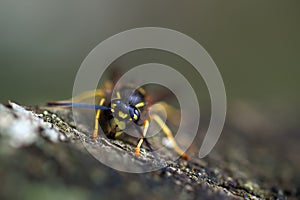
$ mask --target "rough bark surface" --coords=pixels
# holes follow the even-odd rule
[[[296,174],[296,169],[282,163],[284,160],[277,159],[267,153],[262,150],[259,154],[252,155],[253,152],[247,152],[247,146],[252,145],[251,141],[242,142],[237,134],[232,133],[230,142],[221,143],[212,156],[203,160],[197,159],[195,155],[190,161],[179,159],[171,162],[167,154],[161,157],[159,163],[150,151],[143,149],[142,156],[137,160],[134,155],[135,146],[120,140],[112,140],[104,138],[93,140],[80,130],[84,130],[84,127],[75,127],[70,109],[42,107],[23,107],[13,103],[6,105],[0,105],[0,199],[133,199],[284,199],[288,197],[292,199],[299,199],[299,178]],[[155,165],[163,163],[167,167],[153,172],[135,174],[122,172],[109,168],[97,160],[86,150],[85,145],[92,146],[96,154],[99,149],[102,156],[109,156],[109,159],[121,159],[125,163],[146,162]],[[249,161],[253,155],[259,161],[253,164]],[[281,175],[288,172],[288,176]],[[239,130],[232,130],[233,133]]]

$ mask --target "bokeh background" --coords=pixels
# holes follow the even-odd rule
[[[252,136],[253,141],[259,135],[264,135],[264,141],[258,146],[269,150],[277,147],[265,145],[269,138],[276,138],[274,145],[280,145],[282,149],[292,149],[283,152],[282,157],[286,157],[286,153],[292,156],[286,165],[300,166],[296,146],[300,144],[299,131],[300,103],[300,54],[300,2],[295,0],[285,1],[270,0],[262,1],[257,0],[247,1],[230,0],[226,1],[182,1],[178,0],[154,1],[137,1],[109,0],[105,1],[55,0],[48,1],[30,0],[23,1],[11,0],[1,0],[0,8],[0,102],[6,102],[10,100],[23,104],[33,105],[37,104],[42,105],[49,100],[64,99],[71,97],[74,79],[82,61],[93,48],[102,41],[113,35],[131,28],[150,26],[170,28],[186,34],[199,42],[209,53],[217,65],[223,77],[228,99],[228,118],[226,123],[242,132],[246,138]],[[175,56],[157,51],[146,51],[125,56],[116,61],[119,66],[131,66],[148,62],[158,62],[173,65],[187,74],[194,75],[187,64]],[[192,81],[200,83],[195,85],[201,104],[201,114],[209,112],[209,100],[206,88],[200,77],[194,77]],[[293,177],[295,170],[282,175],[284,177]],[[267,151],[266,157],[271,153],[277,151]],[[210,114],[204,114],[208,120]]]
[[[110,36],[125,30],[137,27],[150,26],[164,27],[176,30],[186,34],[198,41],[208,52],[214,60],[222,74],[225,84],[229,101],[239,99],[253,102],[262,108],[271,110],[295,112],[299,105],[300,96],[299,89],[300,60],[299,55],[300,50],[299,1],[253,1],[249,2],[241,1],[194,1],[184,2],[180,1],[148,2],[133,1],[129,2],[121,1],[96,1],[84,2],[75,0],[57,1],[39,1],[35,0],[17,1],[4,1],[0,2],[0,64],[1,68],[0,83],[1,92],[0,99],[2,103],[9,99],[26,104],[40,104],[51,99],[66,98],[71,95],[75,75],[81,63],[88,53],[99,43]]]

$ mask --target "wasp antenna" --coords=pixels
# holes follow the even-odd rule
[[[47,105],[50,106],[56,106],[71,107],[72,105],[72,103],[70,102],[61,102],[51,101],[53,102],[48,102]]]

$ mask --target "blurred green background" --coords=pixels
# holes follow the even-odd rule
[[[151,26],[170,28],[186,34],[198,41],[209,53],[217,65],[223,77],[227,93],[229,108],[237,102],[245,102],[263,112],[267,112],[279,121],[284,120],[296,125],[297,121],[300,98],[299,89],[300,59],[299,55],[300,49],[300,23],[299,1],[212,1],[181,1],[177,0],[157,1],[91,1],[67,0],[63,1],[55,0],[47,1],[31,0],[21,1],[3,0],[0,4],[0,63],[1,69],[0,76],[1,102],[14,101],[24,104],[43,104],[49,100],[69,98],[72,93],[73,82],[80,64],[86,56],[95,46],[108,37],[125,30],[138,27]]]

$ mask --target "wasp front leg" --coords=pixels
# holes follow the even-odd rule
[[[95,122],[94,131],[92,137],[94,139],[96,139],[98,135],[99,125],[99,120],[101,112],[101,111],[99,108],[96,112],[95,118]],[[101,98],[100,103],[99,101],[99,106],[103,106],[105,101],[105,98]]]
[[[136,147],[136,149],[135,153],[137,157],[140,155],[140,148],[143,142],[145,137],[146,137],[146,134],[149,128],[149,121],[147,120],[144,121],[143,130],[142,137],[140,138]]]
[[[181,157],[185,159],[189,159],[189,156],[186,154],[184,152],[178,145],[170,129],[161,118],[160,116],[156,114],[153,114],[150,116],[152,120],[153,120],[157,123],[168,139],[172,144],[172,146],[176,153],[178,153]]]

